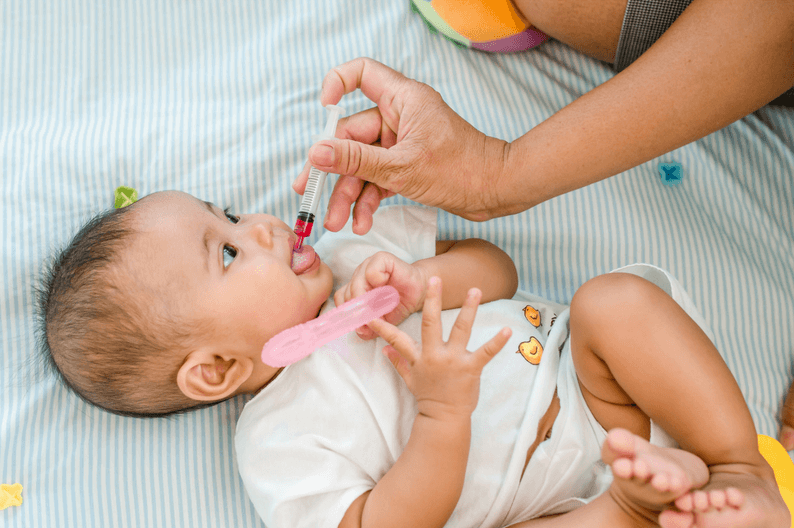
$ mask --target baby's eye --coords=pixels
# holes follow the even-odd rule
[[[234,224],[238,223],[240,219],[241,218],[229,212],[230,208],[227,207],[224,211],[225,216]]]
[[[223,264],[224,268],[228,268],[228,267],[232,262],[237,255],[237,250],[233,247],[228,245],[224,245],[223,250]]]

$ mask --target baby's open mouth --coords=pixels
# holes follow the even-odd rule
[[[314,267],[314,265],[319,259],[314,250],[310,245],[304,244],[300,252],[293,251],[291,263],[291,268],[296,275],[300,275],[308,271],[309,269]]]

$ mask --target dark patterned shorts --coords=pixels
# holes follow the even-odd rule
[[[628,0],[616,53],[614,66],[617,71],[622,71],[654,44],[661,36],[676,20],[692,0]]]

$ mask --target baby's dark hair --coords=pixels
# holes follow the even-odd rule
[[[65,384],[85,401],[116,414],[138,417],[166,416],[211,404],[196,404],[181,393],[176,383],[178,366],[176,350],[186,349],[196,325],[176,320],[167,300],[149,298],[139,290],[134,279],[118,269],[123,263],[125,252],[135,234],[133,218],[136,205],[102,212],[87,222],[47,266],[38,295],[39,344],[43,357]]]

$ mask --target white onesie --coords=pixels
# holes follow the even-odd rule
[[[381,350],[386,343],[381,339],[364,341],[351,332],[287,368],[246,405],[237,425],[235,444],[239,467],[248,495],[268,528],[337,527],[352,500],[374,487],[396,461],[408,441],[417,411],[414,398]],[[519,292],[513,299],[490,302],[479,307],[468,350],[475,350],[507,325],[514,330],[509,342],[482,371],[479,403],[473,415],[471,445],[462,495],[446,526],[496,528],[524,519],[571,510],[598,495],[609,485],[610,477],[600,460],[600,446],[606,434],[583,403],[571,361],[564,356],[568,333],[566,307]],[[368,256],[385,249],[408,263],[435,255],[436,210],[413,206],[380,208],[376,214],[373,227],[366,236],[353,235],[349,223],[340,233],[326,233],[314,247],[334,273],[334,290],[349,280],[354,269]],[[562,405],[550,439],[541,443],[522,477],[527,450],[535,439],[539,421],[548,408],[556,387]],[[421,314],[413,314],[399,327],[420,342]],[[459,309],[443,311],[442,324],[446,340]],[[331,297],[323,308],[323,313],[335,306]]]

